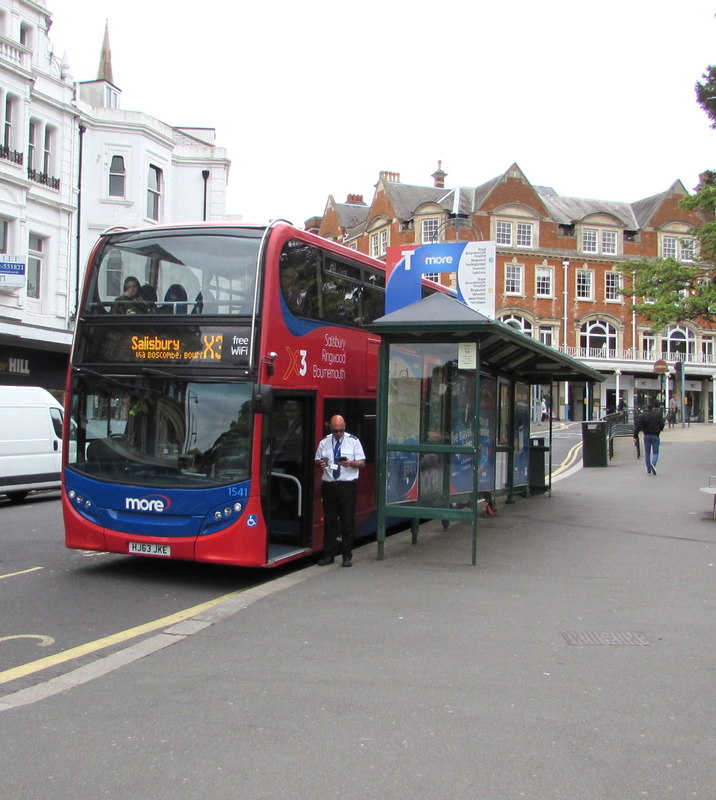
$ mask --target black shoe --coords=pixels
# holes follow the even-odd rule
[[[657,474],[656,470],[653,464],[652,465],[652,469],[651,467],[652,473],[655,477]]]
[[[352,558],[344,558],[341,565],[343,567],[349,568],[347,567],[352,567]]]
[[[329,565],[335,562],[335,557],[333,556],[325,556],[316,563],[320,566],[324,566]]]

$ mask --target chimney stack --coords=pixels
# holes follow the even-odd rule
[[[388,182],[400,183],[400,173],[393,172],[389,171],[380,171],[379,175],[381,179],[383,179]]]
[[[347,196],[346,203],[351,204],[356,204],[365,205],[363,195],[361,194],[350,194],[350,192]]]
[[[445,180],[447,173],[442,170],[442,163],[440,159],[438,162],[438,168],[431,176],[434,180],[434,188],[445,188]]]

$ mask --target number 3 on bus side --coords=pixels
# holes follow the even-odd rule
[[[299,350],[300,360],[300,366],[299,373],[301,376],[305,376],[307,372],[307,364],[306,360],[307,350],[303,349]]]

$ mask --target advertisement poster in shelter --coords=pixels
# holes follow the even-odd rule
[[[387,442],[394,444],[419,444],[420,418],[422,383],[422,361],[418,353],[407,348],[391,347],[390,359],[388,395]],[[417,500],[418,454],[392,451],[387,453],[386,498],[388,503],[396,503]]]
[[[479,444],[478,467],[478,491],[493,491],[495,487],[496,387],[496,379],[483,376],[480,383],[480,401],[477,413]],[[459,374],[453,383],[452,412],[452,444],[464,446],[472,446],[472,423],[474,396],[474,372]],[[451,494],[472,493],[472,455],[456,454],[451,458]]]
[[[530,412],[530,399],[529,384],[518,382],[515,386],[515,420],[513,434],[513,449],[514,455],[513,486],[523,486],[528,484],[529,450]]]

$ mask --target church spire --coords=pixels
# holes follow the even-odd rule
[[[106,20],[105,30],[98,69],[97,80],[101,80],[114,85],[111,57],[111,52],[109,40],[108,25],[108,20]]]

